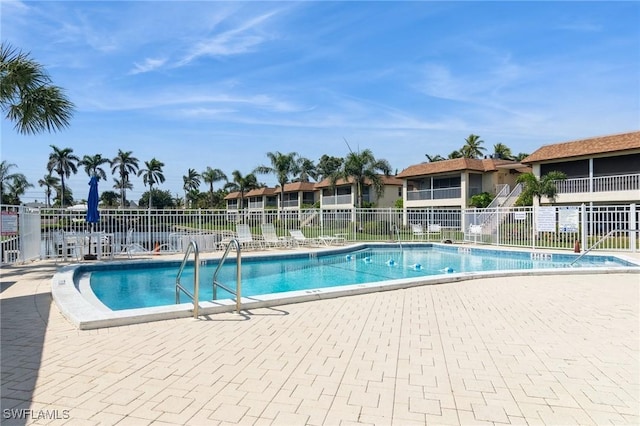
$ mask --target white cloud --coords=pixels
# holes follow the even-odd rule
[[[133,75],[137,74],[144,73],[152,71],[161,67],[166,63],[166,59],[158,59],[146,58],[143,63],[134,63],[134,68],[128,73]]]
[[[269,38],[260,32],[261,25],[267,21],[278,12],[272,11],[251,19],[236,28],[221,33],[211,38],[198,42],[184,58],[178,62],[177,66],[183,66],[203,56],[224,56],[235,55],[249,52]]]

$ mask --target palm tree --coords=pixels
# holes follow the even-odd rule
[[[366,149],[361,152],[350,152],[345,159],[343,166],[337,172],[330,176],[332,186],[336,185],[338,179],[343,179],[348,182],[350,178],[356,183],[357,197],[356,207],[361,207],[363,203],[363,196],[362,191],[365,184],[366,180],[370,181],[379,197],[384,191],[384,184],[379,173],[390,176],[391,167],[388,161],[383,159],[376,159],[371,150]]]
[[[322,180],[330,176],[338,171],[344,162],[344,158],[329,156],[325,154],[320,157],[320,158],[316,167],[317,179]]]
[[[65,195],[65,177],[69,177],[72,173],[77,174],[77,164],[80,160],[77,156],[73,154],[73,148],[65,148],[61,149],[53,145],[49,145],[54,151],[50,153],[47,168],[50,173],[54,171],[60,176],[61,190],[61,194],[60,198],[61,202],[61,207],[64,207]]]
[[[189,168],[187,175],[183,175],[183,188],[185,192],[185,204],[193,200],[191,196],[193,191],[198,189],[200,184],[200,174],[194,169]],[[185,209],[189,207],[185,205]]]
[[[9,181],[15,178],[18,174],[10,173],[10,169],[17,167],[14,163],[9,163],[5,160],[0,161],[0,198],[4,204],[4,196],[5,186],[9,184]]]
[[[542,197],[546,197],[553,203],[555,200],[557,193],[557,188],[555,182],[566,179],[566,174],[558,171],[552,171],[542,176],[539,180],[532,172],[521,174],[517,179],[517,183],[523,183],[523,189],[519,199],[520,203],[518,204],[532,205],[533,197],[537,197],[538,206],[541,202]]]
[[[515,160],[519,162],[521,161],[525,158],[529,156],[529,154],[527,153],[519,153],[514,157],[514,161]]]
[[[433,156],[426,154],[425,155],[427,158],[428,162],[435,162],[444,160],[444,158],[440,155],[437,154]]]
[[[149,210],[152,206],[152,195],[153,185],[156,184],[163,183],[165,180],[162,170],[164,163],[154,158],[150,160],[145,162],[146,169],[142,169],[138,172],[138,176],[142,175],[143,179],[143,184],[149,186]]]
[[[120,180],[116,178],[114,178],[114,183],[113,188],[118,190],[120,194],[120,207],[125,207],[126,199],[124,195],[122,194],[124,194],[126,190],[132,190],[133,188],[133,184],[127,179]]]
[[[63,192],[61,185],[54,187],[56,193],[55,200],[53,205],[55,206],[57,201],[59,206],[69,205],[73,204],[74,198],[71,189],[67,187]]]
[[[22,204],[20,198],[25,193],[27,188],[33,187],[33,184],[29,183],[26,177],[22,174],[15,174],[12,179],[8,184],[8,203],[16,205]]]
[[[204,182],[209,185],[209,197],[210,207],[213,207],[214,203],[214,193],[213,186],[214,182],[223,181],[221,180],[228,181],[227,177],[221,169],[212,169],[211,167],[207,167],[205,171],[203,172],[201,176]]]
[[[500,159],[513,160],[514,158],[512,154],[511,150],[509,147],[502,143],[498,143],[494,145],[493,150],[495,156]]]
[[[448,155],[447,159],[452,159],[463,158],[463,154],[459,151],[458,150],[454,150]]]
[[[139,168],[138,164],[139,160],[132,156],[132,151],[126,151],[119,150],[118,153],[111,162],[112,173],[116,173],[116,170],[120,177],[120,181],[116,180],[118,184],[118,188],[121,192],[121,207],[125,207],[126,197],[126,189],[133,189],[133,186],[129,182],[129,174],[137,174]]]
[[[21,134],[34,134],[46,131],[55,131],[67,127],[73,114],[74,106],[64,94],[62,89],[53,85],[50,77],[42,65],[33,60],[26,54],[13,48],[9,44],[3,43],[0,46],[0,107],[8,120],[14,122],[16,131]]]
[[[239,207],[240,211],[244,206],[244,197],[245,193],[260,186],[254,173],[250,173],[245,176],[242,175],[240,171],[234,170],[232,173],[232,182],[230,182],[224,187],[228,190],[234,192],[239,192],[241,197]]]
[[[310,182],[310,178],[311,179],[317,180],[318,176],[317,169],[312,160],[302,157],[297,160],[297,168],[296,177],[295,181],[300,182]]]
[[[97,154],[92,156],[84,155],[82,159],[77,165],[84,166],[85,171],[89,177],[95,176],[99,180],[101,179],[106,180],[106,174],[104,170],[101,166],[104,164],[108,164],[111,165],[111,161],[109,159],[101,157],[101,154]]]
[[[467,158],[476,158],[481,157],[486,149],[481,146],[484,142],[478,135],[470,134],[465,140],[465,144],[460,150],[462,157]]]
[[[39,187],[45,187],[45,194],[47,203],[47,207],[51,207],[50,201],[52,193],[52,188],[53,188],[60,184],[60,180],[56,177],[51,175],[51,173],[49,173],[38,181]]]
[[[279,195],[279,210],[283,205],[284,189],[284,185],[289,182],[289,177],[294,175],[297,173],[298,167],[297,159],[298,155],[296,152],[291,152],[285,155],[277,151],[275,152],[267,152],[266,156],[270,159],[271,166],[262,165],[255,168],[254,173],[265,174],[271,174],[275,175],[281,189]]]

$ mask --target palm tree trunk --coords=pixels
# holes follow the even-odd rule
[[[64,178],[64,174],[60,173],[61,179],[61,208],[64,208],[64,197],[65,189]]]

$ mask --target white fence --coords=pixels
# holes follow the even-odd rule
[[[96,253],[100,256],[112,257],[126,253],[159,250],[163,252],[181,252],[190,239],[196,239],[203,251],[218,250],[222,241],[233,235],[237,223],[248,223],[254,236],[260,237],[262,223],[273,223],[279,236],[288,238],[290,229],[301,229],[308,238],[325,235],[342,237],[351,242],[382,241],[412,241],[417,240],[461,242],[535,248],[574,249],[577,240],[584,251],[604,237],[595,250],[638,251],[640,242],[638,236],[640,213],[635,205],[523,208],[467,209],[408,208],[404,209],[327,209],[244,211],[210,210],[100,210],[100,221],[90,233],[91,229],[85,221],[85,213],[63,209],[30,210],[24,207],[2,206],[2,235],[0,259],[3,263],[52,258],[79,258],[84,254]],[[419,224],[424,230],[437,228],[437,232],[414,233],[413,224]]]

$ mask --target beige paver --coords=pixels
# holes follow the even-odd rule
[[[201,320],[183,319],[89,331],[77,331],[62,317],[51,299],[49,281],[58,265],[40,261],[31,265],[2,268],[1,333],[2,410],[16,418],[3,418],[3,424],[86,424],[90,425],[163,424],[308,424],[312,425],[357,424],[637,424],[640,420],[640,274],[554,276],[484,279],[255,310],[243,318],[234,314],[213,315]],[[17,417],[28,410],[68,411],[70,419],[35,419]]]

